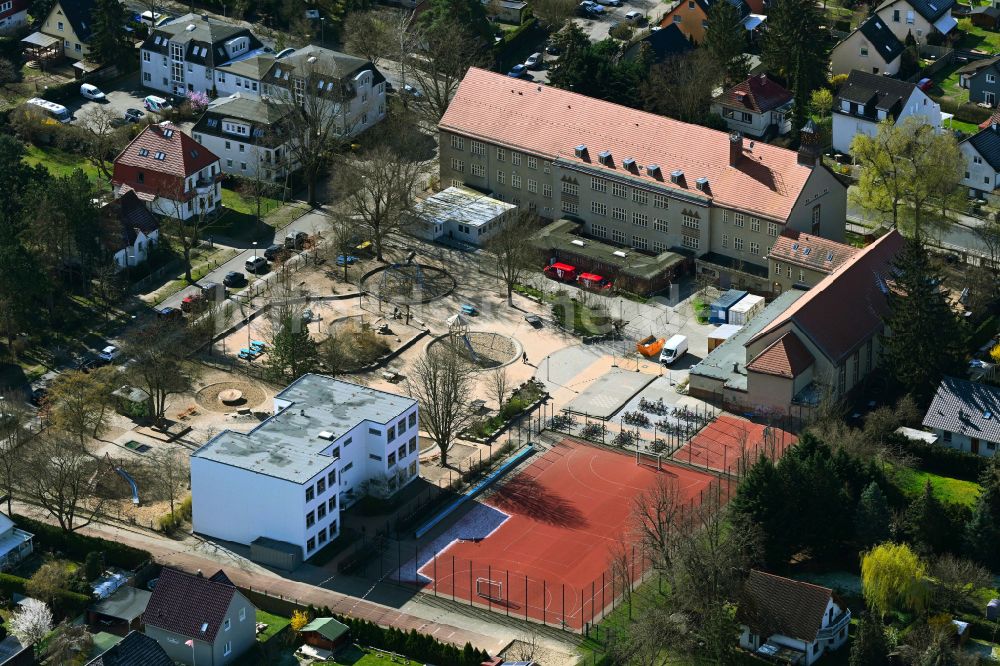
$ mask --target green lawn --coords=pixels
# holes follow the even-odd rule
[[[85,159],[79,155],[53,147],[40,147],[28,143],[24,161],[33,165],[42,164],[55,176],[67,176],[77,169],[82,169],[87,176],[96,181],[101,180],[98,170]]]
[[[895,468],[892,473],[896,484],[904,494],[911,496],[920,494],[929,480],[935,495],[940,500],[970,506],[974,504],[979,492],[980,486],[976,483],[942,476],[928,472],[906,468]]]
[[[990,53],[995,53],[1000,51],[1000,33],[986,30],[984,28],[973,25],[968,18],[959,20],[959,27],[964,33],[957,45],[958,48],[967,49],[973,49]]]
[[[268,626],[266,630],[260,633],[257,637],[258,642],[265,642],[290,624],[290,619],[276,615],[257,609],[256,612],[256,622],[261,623],[266,623]]]
[[[382,655],[374,651],[362,649],[355,645],[352,645],[336,653],[333,659],[314,663],[317,666],[386,666],[394,663],[398,664],[419,663],[415,660],[394,661],[390,659],[388,655]]]

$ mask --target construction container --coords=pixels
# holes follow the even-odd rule
[[[711,323],[720,324],[724,324],[728,323],[728,313],[731,307],[747,296],[748,292],[740,290],[732,289],[725,292],[714,302],[710,306],[709,318]]]
[[[731,324],[723,324],[710,333],[707,340],[707,350],[709,354],[716,348],[740,330],[742,326]]]
[[[765,306],[765,298],[755,295],[748,295],[729,308],[727,321],[729,324],[744,325],[763,310]]]

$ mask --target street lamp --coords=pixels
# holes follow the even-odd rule
[[[325,17],[321,17],[320,19],[321,23],[321,43],[325,43]]]
[[[256,252],[257,248],[257,242],[253,240],[252,244],[254,253],[254,262],[256,262],[257,254]]]

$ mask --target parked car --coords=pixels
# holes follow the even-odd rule
[[[99,354],[99,360],[109,363],[119,356],[121,352],[120,348],[114,345],[107,345]]]
[[[303,231],[295,232],[287,234],[284,240],[284,247],[290,249],[301,249],[308,237],[307,233]]]
[[[217,301],[225,300],[227,296],[225,285],[213,282],[206,282],[201,287],[201,295],[206,299]]]
[[[208,300],[200,293],[193,293],[183,297],[181,304],[181,310],[184,312],[197,312],[204,308]]]
[[[545,53],[552,55],[558,56],[561,52],[561,51],[558,45],[554,43],[550,43],[545,46]]]
[[[183,313],[180,309],[171,307],[165,307],[157,312],[157,317],[170,321],[183,319]]]
[[[583,2],[580,2],[577,8],[577,14],[582,17],[587,18],[591,17],[593,14],[593,6],[596,4],[590,0],[583,0]]]
[[[537,70],[542,69],[543,65],[543,57],[541,52],[531,54],[526,60],[524,64],[527,69],[532,70]]]
[[[239,287],[243,286],[247,283],[247,279],[244,273],[237,271],[229,271],[224,278],[223,283],[226,287]]]
[[[143,102],[145,110],[157,113],[162,113],[169,110],[171,107],[167,100],[158,96],[150,95],[145,97]]]
[[[269,261],[274,261],[282,256],[284,252],[284,246],[280,244],[273,244],[264,250],[263,257]]]
[[[247,259],[245,263],[245,270],[250,273],[255,274],[262,273],[266,273],[268,269],[268,263],[266,258],[262,256],[258,256],[254,258]]]
[[[143,111],[134,108],[130,108],[126,110],[124,115],[124,119],[129,122],[134,123],[139,121],[145,115]]]
[[[525,321],[535,328],[538,329],[542,327],[542,321],[540,317],[533,314],[529,314],[524,316]]]
[[[402,94],[409,97],[416,98],[420,98],[423,96],[421,92],[413,86],[409,84],[405,84],[402,89]]]
[[[615,7],[619,7],[623,5],[622,0],[594,0],[597,4],[610,6]]]
[[[923,78],[918,81],[917,87],[922,91],[926,92],[930,90],[934,85],[933,79],[928,78]]]
[[[31,404],[37,407],[41,406],[45,399],[48,393],[47,388],[43,387],[38,387],[31,390],[30,399]]]
[[[522,64],[518,64],[513,66],[507,74],[507,76],[514,78],[524,78],[527,74],[526,66]]]
[[[606,12],[605,8],[601,5],[595,2],[591,4],[590,11],[591,15],[598,17],[603,17]]]
[[[643,13],[635,10],[631,10],[625,14],[625,20],[636,23],[640,23],[644,17]]]
[[[86,98],[93,101],[103,102],[107,101],[106,95],[98,88],[91,84],[85,83],[81,85],[80,90],[81,95]]]
[[[350,255],[339,255],[336,259],[337,266],[352,265],[358,261],[357,257]]]

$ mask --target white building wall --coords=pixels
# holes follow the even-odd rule
[[[964,141],[958,145],[966,164],[965,169],[965,176],[961,181],[964,186],[976,191],[969,193],[976,194],[980,192],[991,193],[998,186],[998,176],[996,172],[974,147],[970,142]]]
[[[28,23],[27,16],[27,9],[15,13],[0,20],[0,34],[5,35],[12,34],[25,27]]]
[[[850,144],[856,134],[865,134],[869,136],[876,136],[879,124],[867,119],[841,113],[834,111],[832,125],[832,145],[835,150],[842,153],[850,153]],[[915,117],[937,129],[941,129],[941,115],[940,106],[919,89],[915,89],[897,117],[896,123],[908,117]]]
[[[290,157],[290,153],[285,145],[280,146],[280,157],[274,158],[275,149],[266,148],[243,142],[234,137],[226,138],[208,134],[195,133],[191,135],[195,140],[220,158],[221,171],[227,174],[249,178],[255,177],[258,169],[266,173],[270,171],[270,180],[278,180],[284,178]]]
[[[938,442],[942,445],[966,453],[971,453],[973,446],[972,438],[960,433],[952,433],[938,429],[933,430],[938,436]],[[998,443],[980,439],[978,446],[978,455],[986,457],[993,457],[996,453],[998,447]]]

